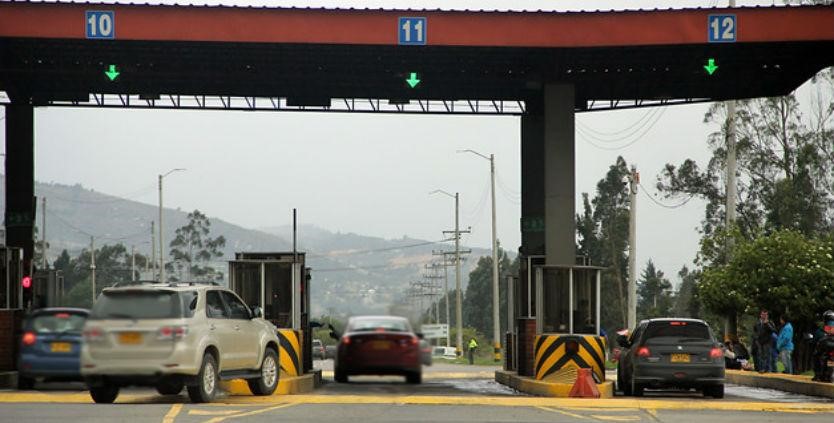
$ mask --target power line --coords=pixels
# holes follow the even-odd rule
[[[617,131],[612,132],[608,132],[598,131],[587,125],[578,120],[576,122],[578,126],[582,126],[584,130],[593,133],[603,136],[617,136],[633,128],[639,124],[645,119],[658,109],[652,109],[647,111],[638,119],[630,125],[624,128]],[[645,125],[645,123],[642,124]]]
[[[614,151],[623,149],[628,147],[643,139],[643,138],[654,126],[660,119],[665,112],[666,108],[662,108],[660,113],[657,114],[653,122],[649,126],[645,128],[643,132],[637,136],[631,141],[624,145],[616,147],[612,147],[604,146],[598,144],[587,138],[585,133],[583,133],[581,129],[577,127],[577,134],[579,134],[581,138],[593,146],[600,149],[605,150]]]
[[[648,192],[642,185],[643,184],[638,183],[639,187],[640,187],[642,192],[653,202],[659,206],[669,209],[675,209],[681,207],[689,202],[695,195],[694,193],[680,203],[679,204],[671,205],[664,204],[658,201],[651,195]]]
[[[402,249],[418,247],[421,246],[437,244],[450,241],[450,239],[442,239],[444,240],[432,241],[427,241],[413,244],[398,246],[375,249],[359,250],[334,253],[335,252],[325,253],[308,253],[308,257],[318,257],[323,258],[343,256],[362,254],[376,252],[393,251]]]
[[[145,187],[122,195],[112,196],[110,197],[119,197],[105,200],[83,200],[64,198],[52,195],[45,195],[50,199],[56,199],[60,201],[84,204],[106,204],[127,201],[131,201],[155,189],[155,183]],[[108,194],[101,194],[106,195],[111,196]]]

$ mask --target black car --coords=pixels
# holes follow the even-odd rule
[[[626,395],[642,396],[645,388],[677,388],[702,390],[704,395],[719,398],[724,396],[725,366],[722,346],[716,339],[707,323],[702,320],[679,318],[661,318],[642,321],[628,338],[622,334],[617,340],[622,349],[617,369],[617,387]]]

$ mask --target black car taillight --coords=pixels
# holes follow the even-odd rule
[[[35,333],[31,331],[28,331],[23,334],[22,338],[22,342],[23,346],[29,346],[34,345],[37,340],[37,337]]]

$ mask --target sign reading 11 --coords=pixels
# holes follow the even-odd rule
[[[398,44],[403,45],[426,45],[427,26],[426,17],[400,17],[398,23]]]

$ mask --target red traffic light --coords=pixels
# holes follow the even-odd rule
[[[24,289],[28,289],[31,288],[32,284],[32,281],[31,276],[24,276],[21,282],[21,284]]]

